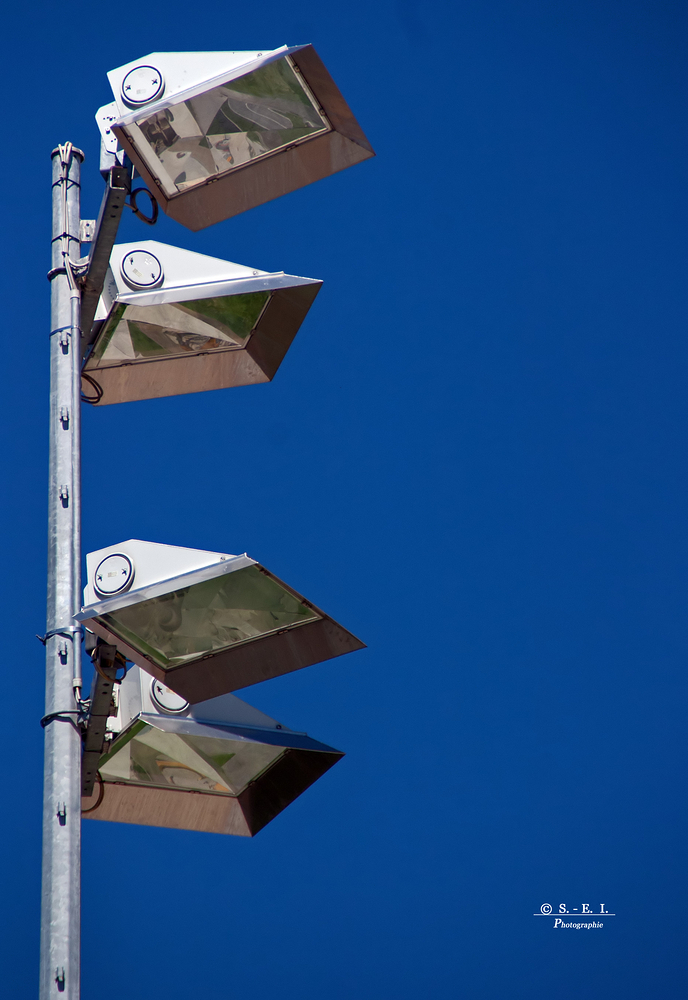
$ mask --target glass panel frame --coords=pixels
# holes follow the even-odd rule
[[[99,771],[103,781],[223,795],[236,798],[287,752],[285,747],[221,736],[211,737],[167,732],[140,720],[115,740],[109,752],[102,757],[99,763]]]
[[[197,96],[166,104],[152,115],[143,115],[126,127],[131,140],[169,198],[265,157],[334,130],[319,103],[289,56],[285,56],[208,90]]]
[[[165,671],[214,653],[218,653],[287,629],[295,628],[321,620],[323,616],[257,566],[253,565],[156,597],[134,603],[98,617],[108,630]]]
[[[243,349],[258,326],[273,296],[274,291],[258,291],[145,306],[117,301],[102,327],[87,362],[87,369],[98,369],[129,363],[146,362],[193,354]]]

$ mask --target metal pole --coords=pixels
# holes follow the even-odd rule
[[[62,995],[69,1000],[78,1000],[80,993],[80,785],[81,739],[77,726],[75,686],[80,697],[80,637],[73,616],[80,605],[80,292],[69,261],[79,258],[80,170],[83,154],[68,143],[52,152],[52,255],[51,286],[49,512],[46,665],[45,740],[40,985],[40,1000],[52,1000]]]

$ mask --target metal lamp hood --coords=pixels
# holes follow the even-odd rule
[[[75,618],[106,642],[116,645],[123,655],[193,704],[365,647],[363,643],[316,606],[247,555],[233,555],[132,540],[87,555],[88,584],[84,592],[85,606]]]
[[[165,213],[192,230],[198,230],[266,202],[373,156],[373,149],[311,44],[265,51],[152,53],[107,73],[115,101],[99,110],[96,116],[105,144],[113,152],[122,145]]]
[[[110,258],[110,265],[89,339],[90,343],[82,368],[90,401],[100,405],[265,382],[273,378],[322,284],[320,280],[273,272],[267,272],[151,241],[115,245]]]
[[[134,666],[119,687],[117,715],[109,720],[109,734],[97,765],[97,782],[92,793],[82,797],[83,818],[247,836],[253,836],[342,757],[342,752],[289,729],[231,694],[191,707],[167,688]]]

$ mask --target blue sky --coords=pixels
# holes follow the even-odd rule
[[[120,239],[157,239],[255,267],[323,278],[325,286],[272,384],[95,409],[84,412],[84,552],[132,537],[254,556],[361,637],[368,649],[244,691],[246,700],[291,726],[346,751],[347,757],[253,840],[121,825],[83,824],[83,998],[196,997],[313,1000],[579,998],[681,996],[684,974],[682,898],[685,873],[686,517],[686,10],[676,2],[417,2],[230,6],[214,2],[123,11],[77,0],[62,9],[41,1],[5,15],[4,64],[8,95],[3,191],[4,362],[2,366],[4,547],[3,821],[0,825],[3,991],[17,999],[36,995],[39,921],[43,666],[45,601],[50,203],[50,149],[68,139],[85,150],[83,215],[95,217],[101,192],[95,110],[111,99],[105,72],[151,51],[269,48],[312,41],[378,152],[375,159],[195,235],[163,217],[154,231],[127,216]],[[562,931],[532,914],[544,903],[600,906],[617,914],[596,931]]]

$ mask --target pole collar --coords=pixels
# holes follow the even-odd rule
[[[57,635],[61,635],[68,638],[73,638],[76,633],[79,633],[83,639],[85,630],[83,626],[77,626],[71,625],[47,631],[43,636],[36,634],[36,636],[45,646],[50,638]]]

